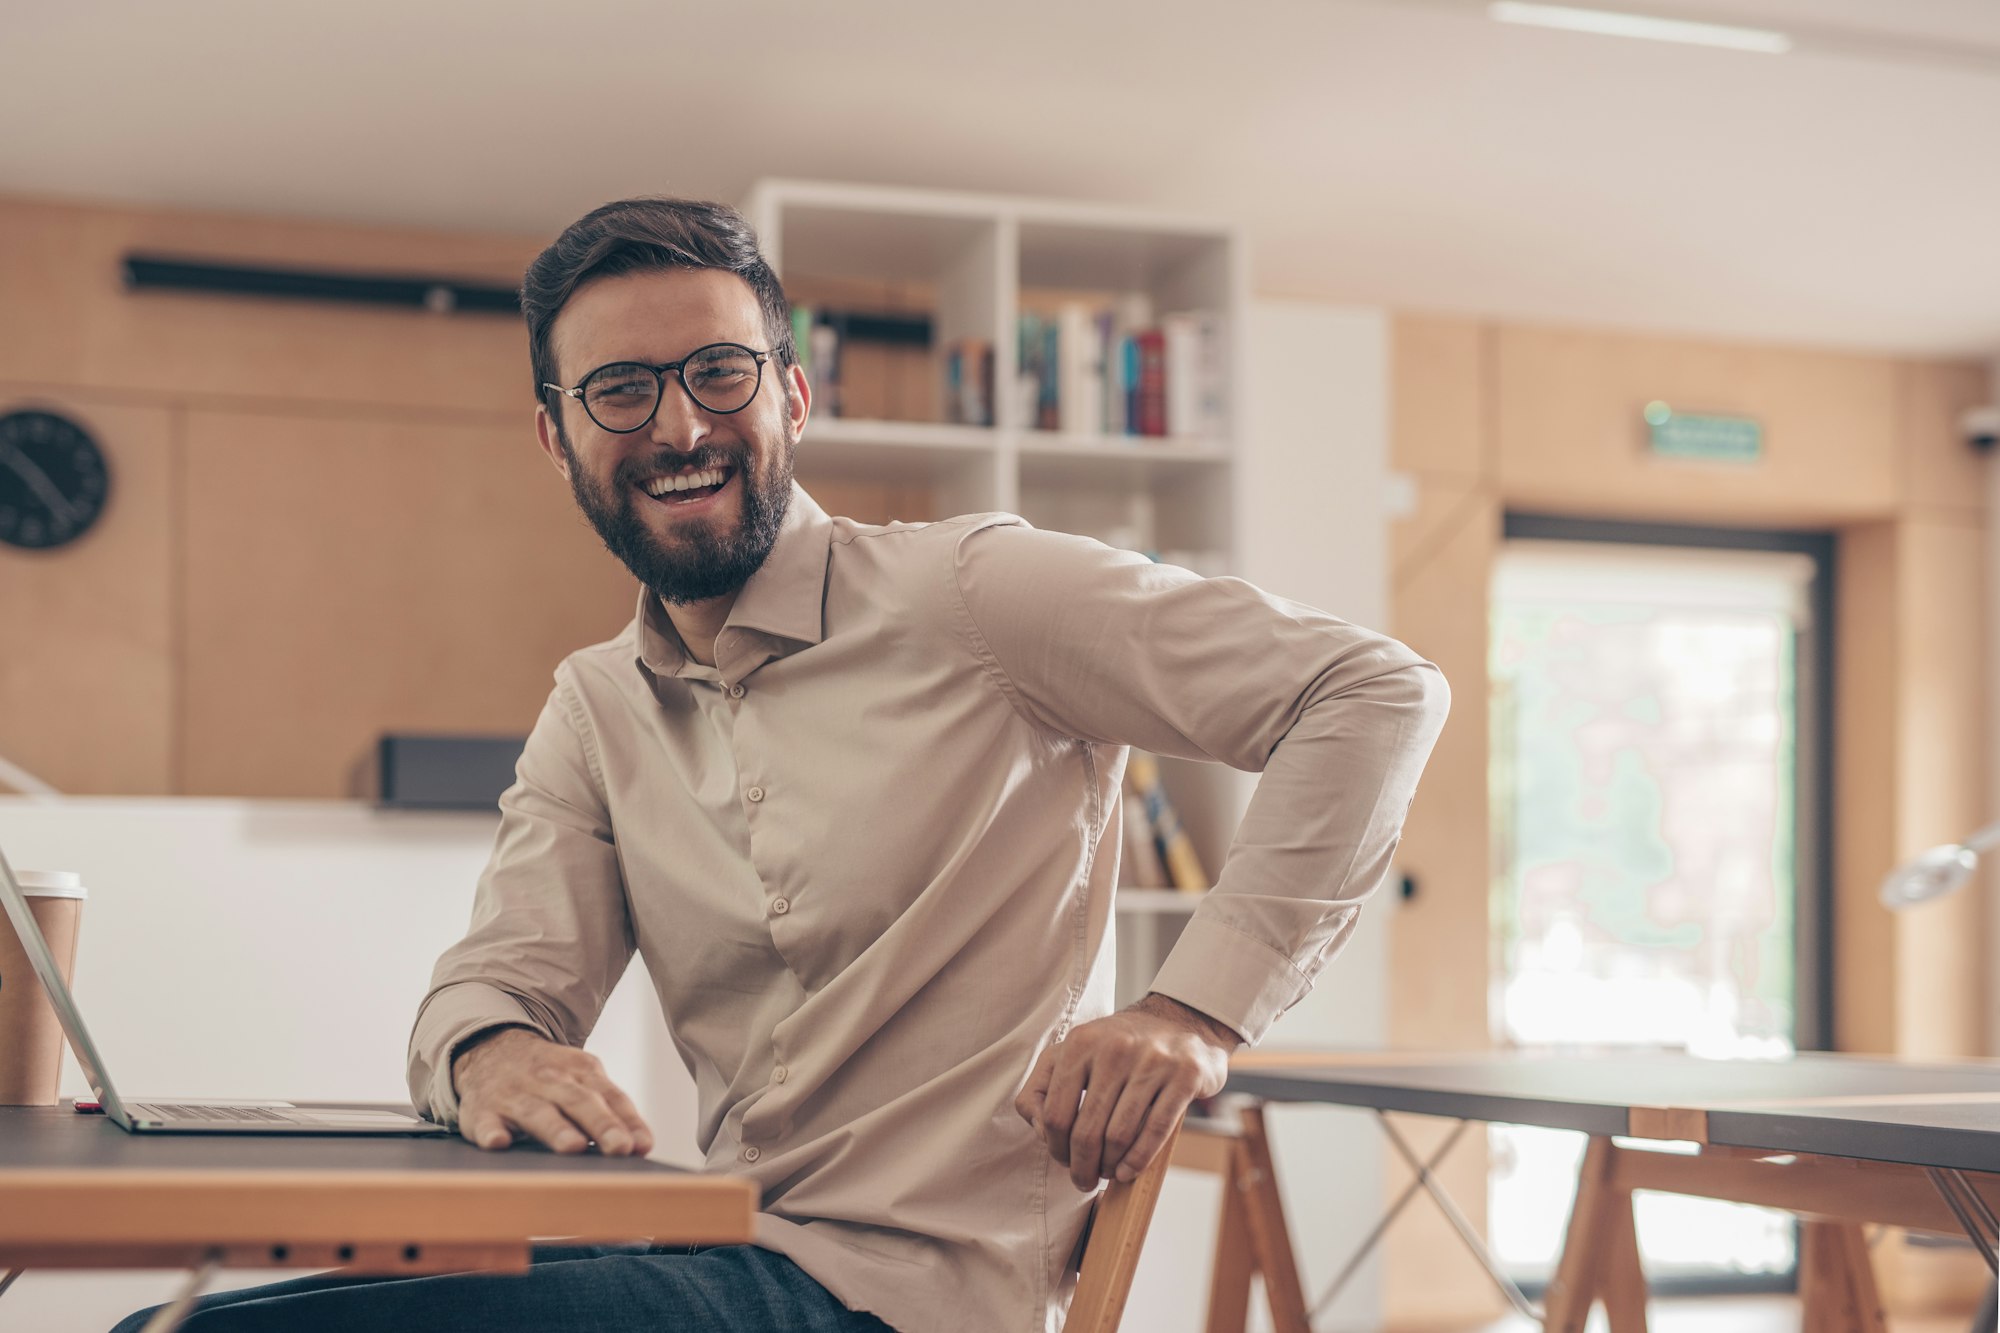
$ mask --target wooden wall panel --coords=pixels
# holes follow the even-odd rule
[[[218,397],[288,403],[379,404],[434,411],[517,413],[533,405],[522,324],[512,316],[447,316],[320,303],[122,290],[119,263],[133,249],[245,263],[450,275],[516,283],[541,243],[525,238],[44,203],[0,198],[0,308],[33,315],[0,321],[0,378],[198,399]]]
[[[1689,522],[1808,527],[1888,515],[1900,501],[1904,472],[1892,447],[1898,433],[1899,385],[1895,362],[1866,356],[1504,326],[1497,331],[1496,428],[1500,487],[1510,507]],[[1765,457],[1753,464],[1712,463],[1652,456],[1647,447],[1642,408],[1656,398],[1680,411],[1752,416],[1764,426]]]
[[[183,790],[190,794],[332,797],[349,793],[352,774],[383,730],[522,733],[532,724],[565,653],[616,634],[633,612],[636,586],[576,510],[568,487],[538,451],[525,418],[512,428],[196,412],[187,423],[187,580]]]
[[[1850,529],[1842,536],[1836,721],[1835,975],[1836,1043],[1841,1050],[1932,1059],[1983,1054],[1984,899],[1976,890],[1894,914],[1878,902],[1878,887],[1891,866],[1932,846],[1957,840],[1990,819],[1985,792],[1985,530],[1976,520],[1917,518]]]
[[[85,395],[0,383],[0,411],[34,407],[61,412],[88,429],[103,448],[111,476],[111,500],[94,528],[72,545],[55,551],[27,552],[0,546],[0,617],[7,633],[0,655],[0,754],[64,792],[154,794],[172,791],[173,612],[177,593],[173,574],[175,421],[171,410],[120,405]]]
[[[1978,517],[1986,511],[1987,475],[1993,465],[1967,443],[1958,423],[1965,410],[1994,401],[1989,367],[1978,363],[1907,362],[1899,366],[1901,413],[1897,445],[1905,470],[1903,488],[1910,503]]]
[[[1977,518],[1933,518],[1925,513],[1902,524],[1898,569],[1901,664],[1898,686],[1898,858],[1913,856],[1931,847],[1960,840],[1993,818],[1986,799],[1987,705],[1985,694],[1987,536]],[[1916,1058],[1952,1058],[1985,1055],[1985,900],[1977,880],[1947,898],[1896,914],[1897,1053]]]
[[[937,498],[931,490],[920,484],[889,486],[854,479],[802,479],[801,483],[826,513],[850,518],[863,523],[926,522],[954,516],[937,509]]]
[[[1473,479],[1489,468],[1488,396],[1484,389],[1491,327],[1470,319],[1397,314],[1391,322],[1391,467],[1399,471]]]
[[[1840,537],[1836,627],[1835,770],[1833,972],[1834,1048],[1852,1053],[1893,1054],[1897,1046],[1895,923],[1876,897],[1880,880],[1897,859],[1896,793],[1903,778],[1895,706],[1900,634],[1896,632],[1899,546],[1897,524],[1885,522],[1848,528]]]

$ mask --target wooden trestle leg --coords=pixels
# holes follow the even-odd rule
[[[1799,1286],[1804,1328],[1820,1333],[1885,1333],[1886,1326],[1866,1240],[1859,1224],[1809,1220],[1802,1222],[1799,1259]]]
[[[1592,1137],[1588,1143],[1561,1258],[1545,1299],[1545,1333],[1582,1333],[1591,1307],[1602,1299],[1613,1333],[1646,1333],[1646,1285],[1638,1250],[1630,1190],[1622,1188],[1614,1181],[1615,1146],[1609,1138]]]
[[[1271,1155],[1262,1107],[1254,1105],[1242,1109],[1238,1133],[1209,1129],[1182,1133],[1174,1165],[1221,1174],[1224,1186],[1208,1303],[1206,1333],[1242,1333],[1247,1324],[1252,1275],[1261,1277],[1276,1333],[1311,1333],[1306,1304]]]

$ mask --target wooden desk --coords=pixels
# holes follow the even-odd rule
[[[649,1239],[658,1244],[722,1244],[750,1242],[758,1193],[747,1180],[693,1173],[641,1159],[557,1155],[531,1146],[487,1154],[458,1138],[356,1138],[127,1134],[101,1116],[76,1114],[67,1104],[56,1108],[0,1107],[0,1269],[106,1267],[310,1267],[371,1274],[525,1269],[533,1240],[557,1238],[602,1243]]]
[[[1543,1310],[1535,1310],[1504,1275],[1476,1232],[1430,1174],[1457,1135],[1424,1162],[1384,1119],[1383,1128],[1418,1179],[1392,1207],[1383,1225],[1421,1188],[1428,1192],[1517,1308],[1543,1320],[1550,1333],[1580,1333],[1592,1304],[1603,1301],[1614,1333],[1643,1333],[1646,1291],[1632,1219],[1631,1192],[1649,1190],[1788,1209],[1808,1219],[1799,1262],[1806,1327],[1817,1333],[1880,1333],[1884,1326],[1861,1225],[1876,1222],[1968,1238],[1992,1267],[2000,1264],[2000,1062],[1923,1063],[1820,1053],[1773,1061],[1718,1061],[1659,1054],[1576,1055],[1510,1051],[1452,1055],[1397,1053],[1245,1053],[1232,1063],[1228,1090],[1266,1101],[1326,1103],[1476,1122],[1500,1122],[1578,1131],[1590,1136],[1565,1246]],[[1694,1144],[1694,1153],[1648,1150],[1642,1140]]]

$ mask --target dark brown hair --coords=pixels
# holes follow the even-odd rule
[[[578,287],[588,279],[651,270],[678,268],[716,268],[734,273],[748,283],[760,305],[770,346],[782,368],[796,363],[789,304],[777,277],[760,252],[754,231],[737,211],[717,203],[660,197],[640,197],[603,204],[569,226],[527,267],[520,295],[529,335],[531,363],[537,400],[547,403],[543,383],[560,383],[550,342],[552,323]]]

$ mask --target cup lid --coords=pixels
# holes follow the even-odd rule
[[[21,870],[15,872],[15,878],[26,896],[78,898],[82,899],[88,895],[79,872],[69,871]]]

